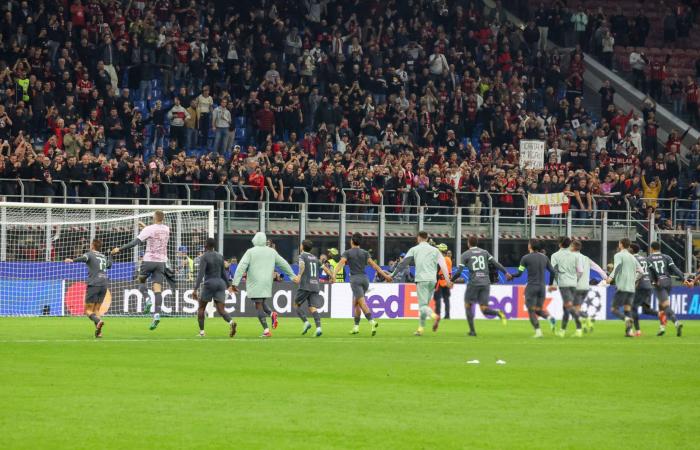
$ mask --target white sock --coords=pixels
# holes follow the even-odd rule
[[[265,328],[264,331],[264,333],[268,333],[269,332],[269,328]]]
[[[159,313],[155,313],[153,317],[155,319],[153,320],[158,320],[160,319],[160,315]]]

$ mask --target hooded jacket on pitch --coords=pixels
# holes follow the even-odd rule
[[[270,298],[272,295],[272,290],[274,270],[277,265],[285,274],[291,278],[295,276],[290,265],[278,254],[276,250],[266,245],[267,241],[265,233],[259,232],[252,238],[253,247],[247,250],[237,266],[232,285],[238,287],[244,274],[247,274],[246,285],[247,298]]]

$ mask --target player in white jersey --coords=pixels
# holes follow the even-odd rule
[[[141,223],[142,230],[134,240],[124,246],[112,249],[112,254],[114,255],[139,245],[145,242],[146,248],[141,265],[138,277],[138,281],[145,287],[146,282],[150,278],[155,299],[155,306],[153,310],[153,319],[150,326],[150,330],[155,330],[159,323],[162,304],[162,292],[168,258],[168,245],[170,234],[170,230],[168,226],[163,223],[164,219],[164,215],[163,211],[158,210],[154,212],[153,219],[154,223],[147,226]],[[148,298],[147,290],[144,297]]]

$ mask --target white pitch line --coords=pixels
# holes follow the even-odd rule
[[[446,341],[442,340],[418,339],[410,336],[402,337],[350,338],[325,338],[279,337],[267,339],[251,337],[241,338],[211,337],[201,338],[196,336],[191,338],[104,338],[99,340],[93,339],[0,339],[0,343],[9,344],[56,343],[87,343],[91,342],[112,343],[155,343],[207,341],[212,342],[233,342],[260,343],[267,342],[284,341],[307,342],[355,342],[368,343],[376,341],[382,342],[393,341],[406,341],[427,342],[444,345],[469,344],[473,342],[466,339]],[[661,342],[648,342],[643,345],[700,345],[700,342],[678,342],[674,344],[665,344]],[[540,345],[538,341],[505,342],[504,345]],[[629,345],[627,340],[618,342],[596,342],[596,344],[616,346]],[[497,343],[493,341],[481,341],[480,344],[487,345]]]

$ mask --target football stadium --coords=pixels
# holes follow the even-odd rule
[[[461,0],[7,0],[0,6],[0,449],[175,449],[190,448],[453,449],[617,449],[698,448],[700,347],[700,67],[700,4],[698,0],[644,1]]]

